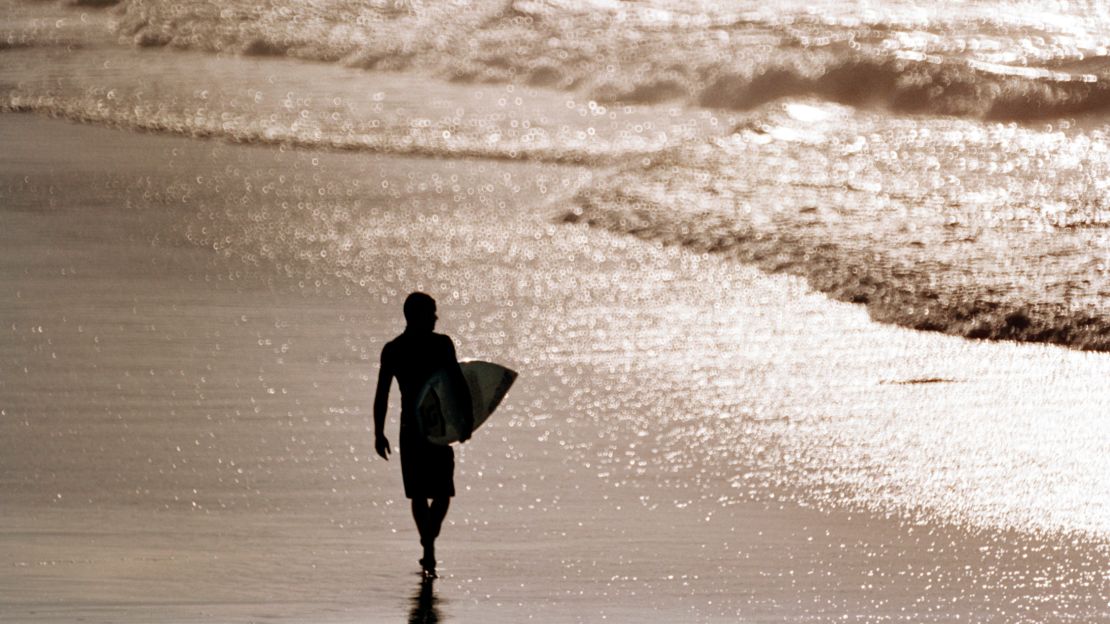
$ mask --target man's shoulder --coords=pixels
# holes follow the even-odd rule
[[[390,357],[399,348],[403,346],[405,335],[401,334],[391,340],[385,343],[382,349],[382,357]]]
[[[433,333],[435,344],[440,348],[451,351],[453,352],[455,347],[454,340],[449,336],[445,334]]]
[[[454,341],[449,335],[432,332],[424,337],[415,337],[405,333],[399,335],[385,344],[382,349],[383,357],[389,357],[393,354],[406,352],[410,349],[425,349],[430,345],[437,349],[454,350]]]

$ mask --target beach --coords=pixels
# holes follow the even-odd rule
[[[1007,480],[946,484],[924,501],[948,514],[897,515],[867,504],[865,479],[884,466],[892,483],[914,479],[911,469],[856,456],[885,440],[852,440],[807,420],[815,396],[840,395],[818,412],[862,421],[895,418],[917,437],[965,426],[964,444],[996,445],[1000,430],[976,431],[971,418],[989,412],[1021,423],[1049,412],[1098,414],[1104,397],[1074,388],[1096,388],[1108,365],[1104,356],[1041,346],[971,342],[874,324],[854,306],[829,301],[790,277],[769,277],[735,263],[577,227],[554,227],[544,218],[551,210],[527,198],[537,165],[502,163],[493,171],[522,182],[500,190],[512,202],[495,221],[440,205],[404,234],[443,254],[438,260],[393,256],[391,245],[372,245],[383,286],[348,293],[344,284],[313,284],[182,242],[188,229],[161,212],[96,200],[95,187],[125,188],[125,180],[220,174],[233,163],[316,162],[322,180],[338,180],[370,167],[385,179],[404,178],[412,169],[466,172],[455,162],[277,151],[6,116],[3,136],[22,156],[5,161],[5,304],[3,460],[3,615],[12,621],[395,621],[420,608],[416,542],[395,463],[373,458],[369,405],[379,345],[402,328],[397,311],[404,289],[385,290],[391,272],[412,271],[425,288],[448,282],[459,297],[443,296],[440,315],[463,355],[496,359],[523,371],[503,410],[458,451],[459,493],[444,528],[434,608],[449,621],[831,621],[1100,621],[1106,617],[1106,543],[1097,537],[1023,528],[1022,510],[959,505],[959,498]],[[919,439],[905,444],[953,472],[969,457]],[[470,226],[492,244],[476,262],[451,243]],[[798,478],[826,453],[841,453],[841,474]],[[19,200],[54,182],[58,196],[52,207]],[[833,505],[830,490],[851,491],[854,477],[863,503]],[[545,175],[579,184],[588,174],[544,165]],[[736,398],[723,419],[704,412],[725,394]],[[151,153],[206,166],[173,170]],[[71,142],[97,146],[112,159],[64,148]],[[572,260],[562,254],[586,244],[603,252]],[[991,521],[1008,518],[1023,530],[990,530]],[[896,384],[899,380],[953,377],[952,383]],[[1036,451],[1032,428],[1009,431]],[[387,212],[422,197],[416,192],[379,209]],[[1076,427],[1097,440],[1098,421]],[[970,379],[960,358],[980,364]],[[1026,485],[1010,483],[1016,501]],[[514,273],[522,262],[538,271]]]
[[[1110,623],[1110,464],[1107,252],[1099,14],[1065,7],[995,16],[988,8],[956,6],[953,18],[898,2],[878,12],[831,0],[817,7],[677,6],[667,2],[512,3],[501,11],[460,2],[288,5],[121,2],[112,7],[3,0],[0,54],[0,466],[0,620],[15,622],[1041,622]],[[404,329],[402,303],[410,291],[430,292],[460,357],[496,361],[521,374],[495,415],[456,451],[455,496],[438,544],[440,579],[422,582],[419,545],[395,454],[387,463],[374,455],[372,405],[381,347]],[[386,434],[397,449],[399,395],[392,393]],[[837,85],[848,75],[879,99]]]

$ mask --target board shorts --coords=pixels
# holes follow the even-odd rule
[[[454,464],[454,452],[450,446],[432,444],[418,432],[403,428],[400,434],[400,456],[404,489],[406,498],[413,499],[420,499],[452,497],[456,494],[453,480]]]

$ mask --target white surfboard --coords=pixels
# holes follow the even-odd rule
[[[517,373],[497,364],[476,360],[460,361],[461,369],[471,394],[472,405],[464,407],[445,370],[437,372],[425,384],[418,398],[417,405],[418,420],[425,437],[432,443],[446,445],[458,441],[467,410],[473,409],[473,427],[475,431],[493,413],[517,377]]]

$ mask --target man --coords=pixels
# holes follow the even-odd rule
[[[423,556],[420,562],[425,578],[436,577],[436,563],[434,546],[455,490],[453,481],[454,455],[451,447],[432,444],[422,434],[417,418],[417,401],[421,390],[431,376],[441,370],[447,370],[459,392],[463,393],[463,405],[470,405],[469,391],[458,363],[453,342],[448,336],[433,332],[437,318],[435,300],[427,294],[415,292],[406,297],[403,310],[407,325],[403,333],[383,347],[374,405],[375,449],[378,455],[387,460],[391,450],[384,428],[392,379],[396,377],[401,394],[400,453],[405,494],[411,500],[412,512],[423,548]],[[469,439],[472,427],[464,427],[460,442]]]

